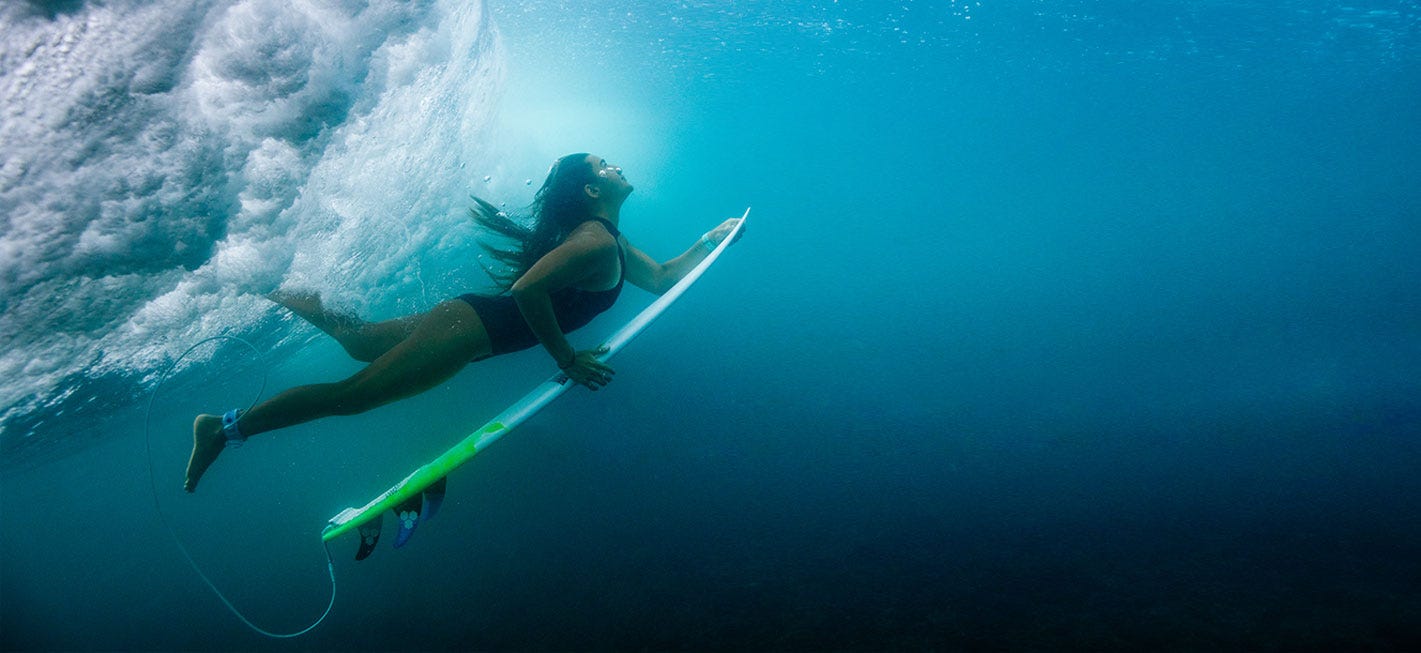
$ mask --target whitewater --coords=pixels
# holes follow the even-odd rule
[[[0,421],[8,456],[38,424],[24,416],[107,401],[73,394],[93,380],[118,376],[141,385],[188,344],[219,332],[248,330],[268,316],[263,294],[286,284],[318,289],[355,310],[413,310],[465,286],[454,270],[431,263],[478,256],[464,210],[472,187],[496,195],[516,188],[489,128],[504,80],[500,44],[480,2],[340,4],[274,1],[104,3],[46,17],[28,4],[7,3],[0,13],[5,39],[0,64],[5,114],[0,120],[0,303],[4,346],[0,356]]]

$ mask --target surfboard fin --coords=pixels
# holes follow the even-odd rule
[[[361,539],[359,548],[354,558],[358,561],[363,560],[369,556],[375,548],[380,536],[382,528],[383,515],[377,515],[375,518],[360,525],[358,531]]]
[[[400,548],[408,542],[419,524],[431,519],[442,504],[447,483],[447,477],[442,477],[423,491],[417,496],[411,497],[395,507],[394,512],[399,521],[399,530],[393,544],[395,548]]]
[[[394,512],[398,522],[398,531],[393,546],[399,548],[406,544],[412,536],[415,529],[419,525],[423,504],[423,492],[419,495],[413,496],[394,507]]]
[[[434,517],[442,503],[446,491],[447,477],[442,477],[423,492],[423,509],[420,519],[421,522],[429,521]]]

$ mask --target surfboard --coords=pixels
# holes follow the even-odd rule
[[[559,373],[542,383],[435,459],[415,470],[402,480],[360,508],[348,507],[330,519],[322,533],[322,541],[328,542],[358,528],[362,540],[355,559],[362,560],[373,551],[379,539],[384,512],[391,509],[399,520],[399,532],[394,546],[399,547],[407,541],[418,524],[431,518],[441,504],[448,474],[523,423],[574,385],[566,375]],[[709,269],[744,227],[751,209],[747,208],[740,221],[728,236],[676,284],[606,340],[602,346],[606,351],[598,358],[605,361],[614,355],[658,317]]]

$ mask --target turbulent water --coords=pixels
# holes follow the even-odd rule
[[[425,310],[447,297],[488,288],[469,196],[522,207],[558,155],[590,150],[622,166],[635,186],[621,228],[641,250],[669,259],[723,219],[754,205],[749,232],[695,290],[614,361],[618,379],[602,393],[574,392],[451,478],[449,503],[407,548],[351,563],[352,542],[337,542],[339,592],[331,618],[293,646],[314,649],[946,648],[1399,649],[1420,639],[1421,514],[1421,283],[1421,6],[1412,0],[1196,2],[937,1],[754,3],[199,0],[146,2],[5,2],[0,9],[0,641],[4,649],[248,649],[274,646],[234,619],[182,560],[159,519],[156,504],[229,597],[267,627],[295,629],[317,617],[328,595],[316,532],[340,508],[365,501],[467,433],[550,372],[547,356],[535,350],[478,364],[429,394],[367,414],[305,424],[223,455],[197,495],[179,490],[192,415],[245,405],[258,390],[339,379],[360,369],[327,338],[264,299],[275,288],[318,291],[328,304],[376,320]],[[630,289],[615,309],[573,337],[589,347],[649,300]],[[260,354],[229,340],[184,350],[221,333],[246,339]]]

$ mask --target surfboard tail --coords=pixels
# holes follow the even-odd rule
[[[432,483],[429,487],[394,506],[391,510],[398,522],[398,529],[393,542],[394,548],[400,548],[408,543],[418,525],[432,519],[442,504],[446,492],[447,476]],[[376,548],[382,532],[384,512],[377,512],[374,516],[359,523],[357,529],[360,536],[360,543],[355,557],[357,561],[367,559]],[[328,526],[328,532],[338,521],[344,523],[350,515],[361,513],[351,507],[332,520],[332,526]]]

